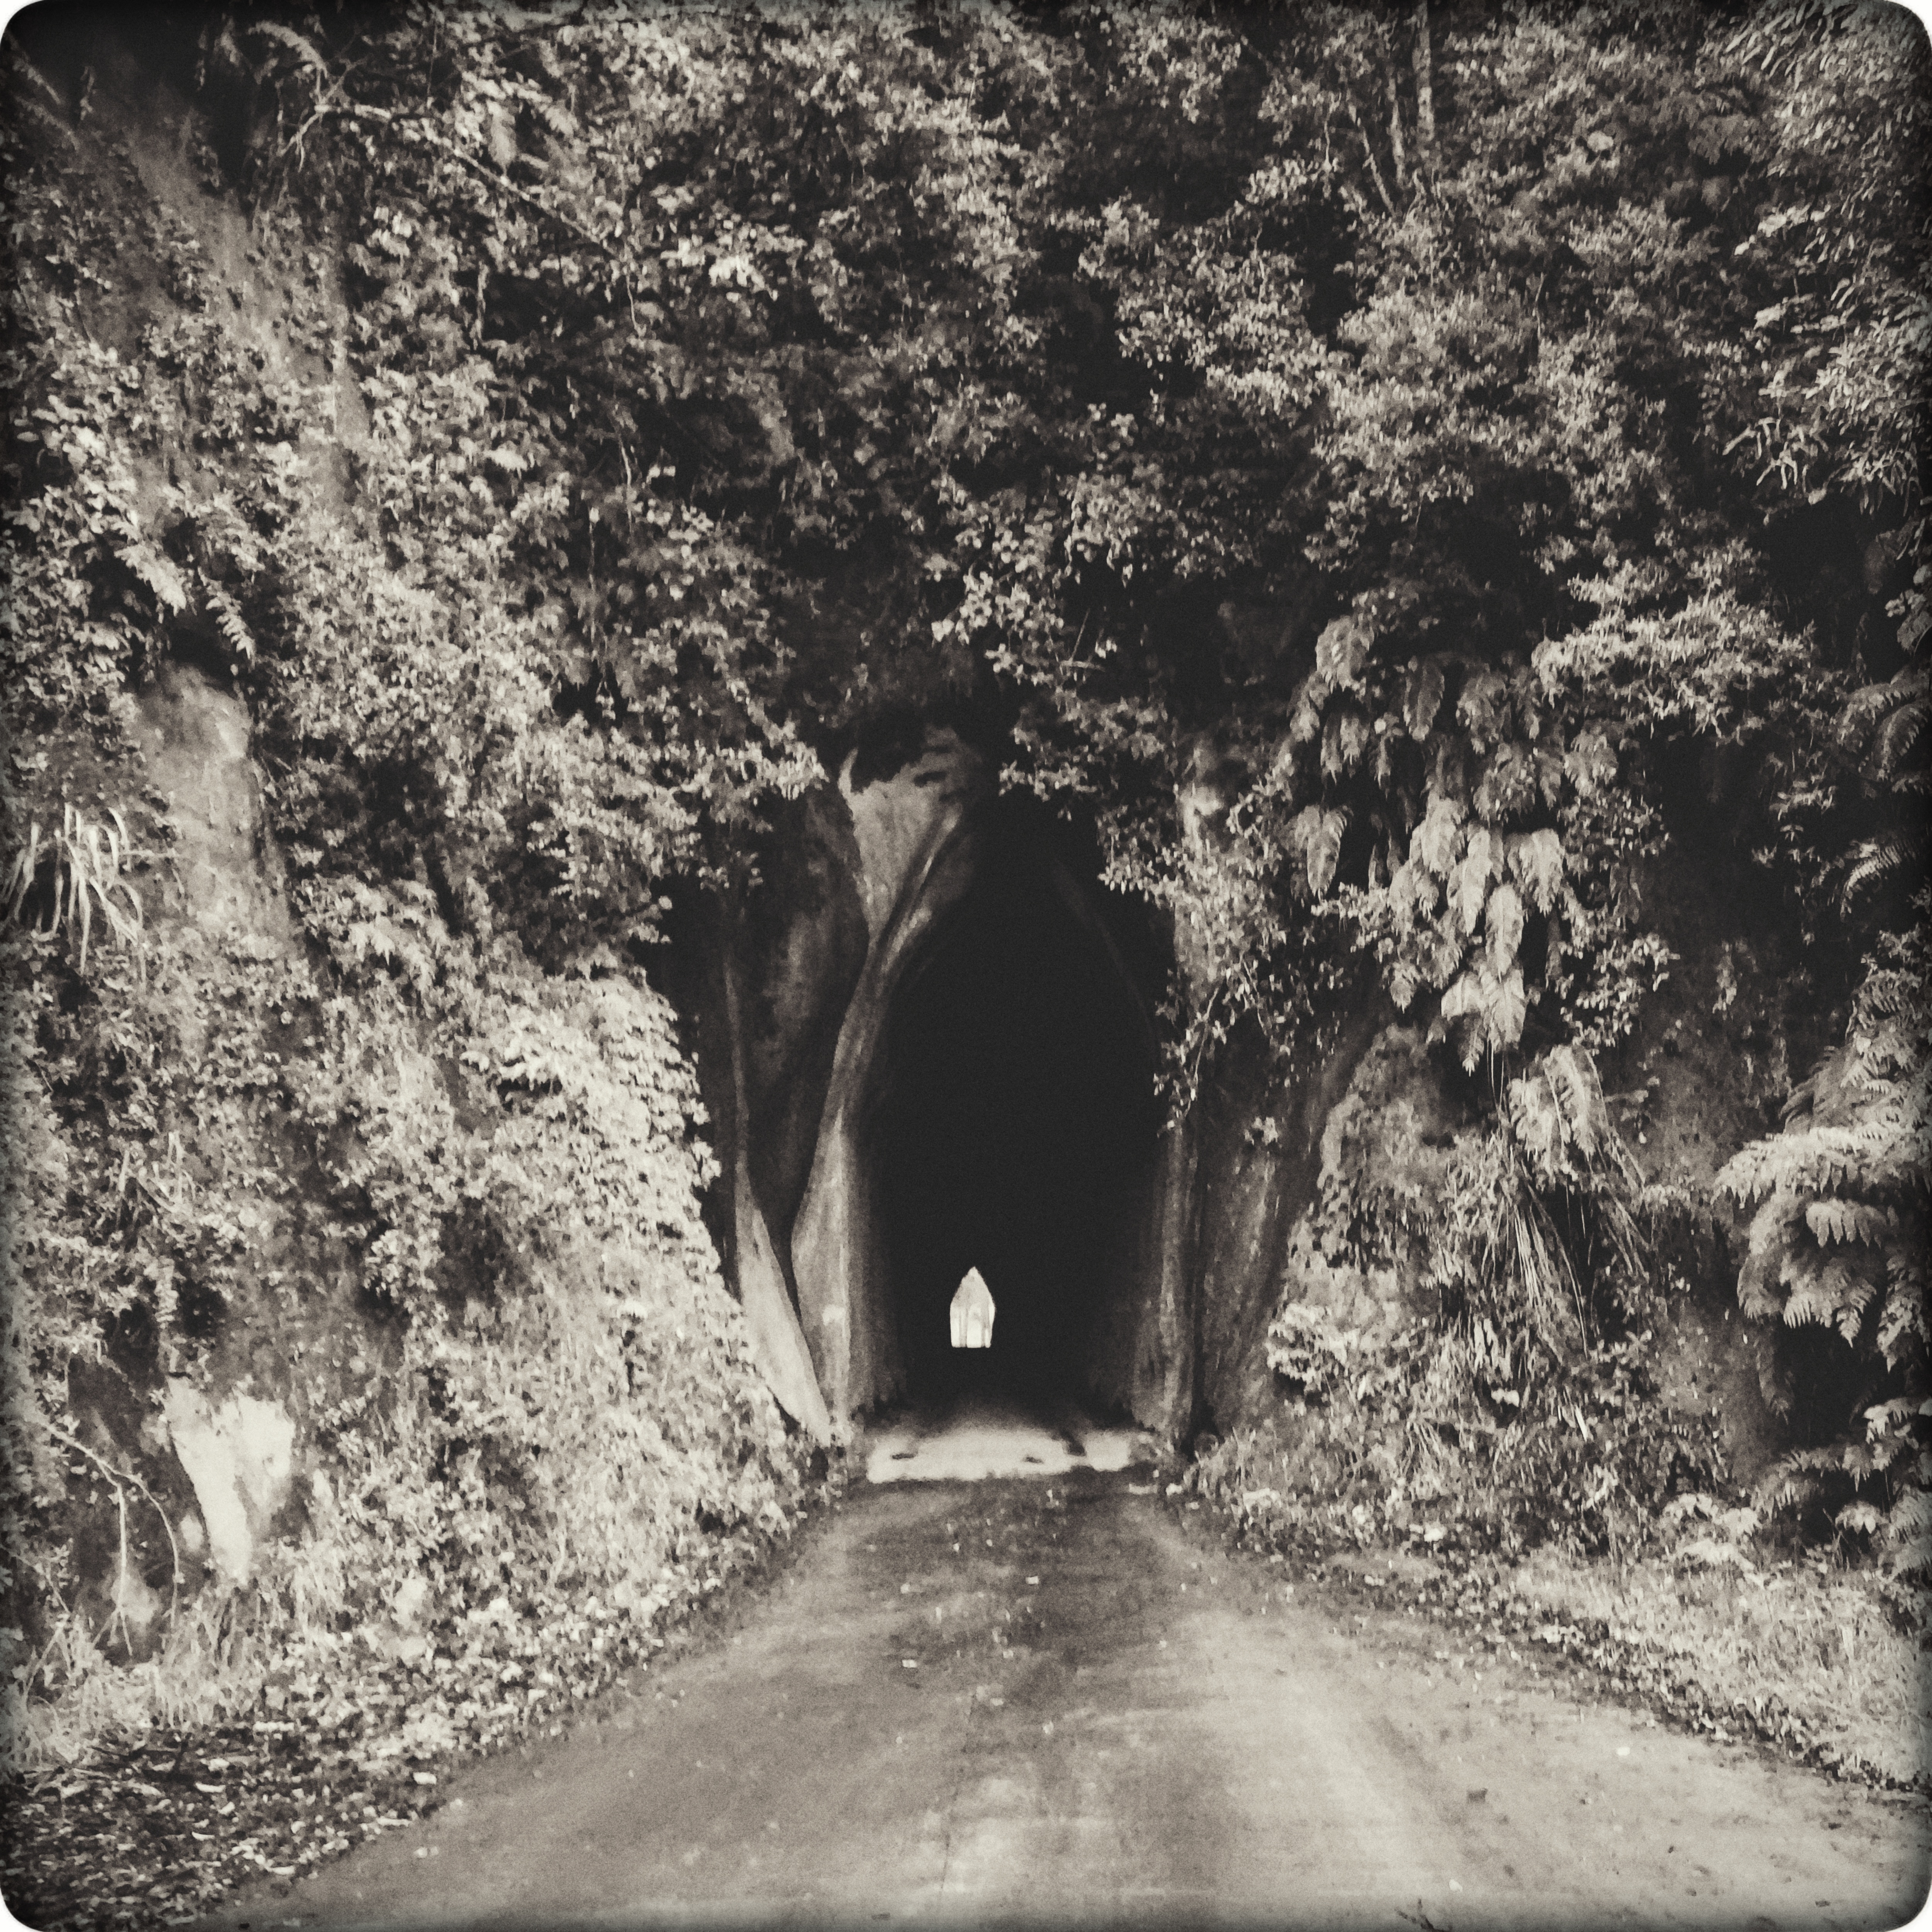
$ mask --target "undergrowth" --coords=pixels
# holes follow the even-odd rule
[[[158,1729],[236,1720],[313,1723],[401,1752],[490,1742],[566,1685],[574,1697],[648,1649],[661,1618],[740,1550],[786,1533],[805,1496],[799,1448],[758,1375],[701,1210],[714,1172],[694,1069],[645,969],[674,880],[701,871],[706,836],[817,770],[789,734],[734,697],[734,723],[653,712],[649,730],[561,702],[550,528],[562,486],[522,492],[496,379],[473,355],[410,376],[337,296],[307,210],[258,206],[238,242],[209,211],[230,185],[193,140],[164,164],[193,176],[163,195],[100,122],[44,141],[47,85],[10,41],[8,428],[7,767],[0,776],[0,1125],[10,1158],[0,1180],[0,1482],[9,1524],[0,1625],[0,1763],[14,1771],[76,1763]],[[206,812],[157,790],[170,730],[207,733]],[[362,358],[353,488],[345,492],[335,356]],[[278,305],[272,324],[209,295],[244,253]],[[740,680],[736,635],[707,638],[688,685]],[[701,536],[653,503],[638,518],[686,555]],[[189,1472],[190,1441],[225,1455]]]
[[[1869,1571],[1845,1570],[1823,1555],[1710,1564],[1684,1550],[1624,1564],[1594,1564],[1546,1546],[1507,1572],[1501,1588],[1550,1638],[1588,1656],[1592,1646],[1605,1646],[1622,1672],[1648,1678],[1638,1685],[1685,1709],[1694,1727],[1712,1728],[1726,1719],[1779,1737],[1820,1762],[1905,1786],[1932,1778],[1932,1712],[1923,1648],[1916,1633],[1902,1630]]]

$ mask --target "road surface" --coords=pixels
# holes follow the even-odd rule
[[[212,1924],[266,1927],[1085,1922],[1452,1928],[1625,1925],[1872,1928],[1905,1923],[1925,1894],[1929,1840],[1916,1807],[1570,1695],[1520,1669],[1440,1656],[1453,1636],[1419,1618],[1352,1605],[1262,1559],[1231,1556],[1142,1470],[1090,1468],[1048,1446],[1028,1478],[862,1484],[709,1646],[641,1672],[568,1736],[446,1776],[441,1810],[304,1880],[235,1900]],[[926,1439],[899,1464],[956,1470]]]

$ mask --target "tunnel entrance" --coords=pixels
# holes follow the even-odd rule
[[[922,1408],[982,1394],[1040,1408],[1093,1399],[1096,1363],[1130,1277],[1134,1220],[1153,1167],[1159,1124],[1152,1034],[1117,943],[1042,815],[1010,799],[988,810],[974,885],[944,918],[894,994],[880,1039],[865,1121],[890,1307],[910,1400]],[[986,1280],[999,1311],[990,1348],[956,1350],[950,1344],[949,1306],[963,1275],[976,1266]]]

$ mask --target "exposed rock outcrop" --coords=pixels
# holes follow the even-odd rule
[[[865,967],[844,1012],[802,1201],[791,1234],[791,1259],[805,1334],[830,1411],[838,1418],[902,1393],[904,1366],[886,1304],[889,1288],[869,1172],[858,1141],[861,1110],[892,990],[942,913],[966,891],[973,870],[970,806],[991,791],[982,762],[950,732],[932,732],[914,762],[863,787],[854,784],[854,760],[848,760],[838,788],[850,813],[858,853],[857,885],[869,934]]]

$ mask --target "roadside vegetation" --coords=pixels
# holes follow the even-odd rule
[[[1437,1517],[1419,1519],[1408,1534],[1371,1528],[1366,1510],[1293,1501],[1269,1484],[1288,1480],[1280,1453],[1252,1436],[1216,1444],[1192,1460],[1169,1466],[1179,1490],[1215,1507],[1241,1546],[1283,1555],[1336,1586],[1364,1590],[1384,1604],[1408,1604],[1441,1623],[1477,1661],[1486,1653],[1539,1661],[1553,1674],[1579,1673],[1600,1690],[1701,1735],[1765,1743],[1834,1775],[1932,1792],[1932,1695],[1928,1695],[1923,1625],[1868,1568],[1849,1568],[1829,1550],[1792,1549],[1788,1538],[1768,1538],[1748,1504],[1726,1510],[1707,1496],[1669,1511],[1639,1553],[1586,1555],[1556,1540],[1516,1552],[1472,1548]]]

